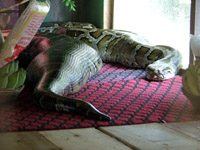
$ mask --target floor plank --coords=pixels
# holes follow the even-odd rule
[[[192,122],[188,122],[174,123],[170,123],[166,124],[166,126],[177,131],[181,132],[194,138],[199,140],[200,142],[200,121],[196,121]]]
[[[0,150],[60,150],[60,148],[59,148],[55,145],[49,141],[40,134],[37,132],[10,132],[6,133],[0,133]]]
[[[0,133],[0,150],[11,150],[9,149],[18,150],[69,150],[88,150],[92,149],[99,150],[132,150],[130,149],[139,150],[166,150],[164,149],[177,150],[179,149],[184,150],[200,150],[200,120],[195,122],[170,123],[164,124],[159,124],[155,123],[151,124],[133,125],[129,126],[124,126],[102,127],[98,129],[92,128],[77,129],[63,130],[59,130],[24,132],[14,132]]]
[[[183,150],[189,150],[187,149],[194,150],[200,150],[200,142],[197,140],[186,135],[169,128],[164,125],[154,123],[152,124],[146,124],[138,125],[126,126],[106,127],[101,127],[100,130],[105,133],[118,139],[127,145],[143,150],[167,150],[165,149],[176,150],[180,149]]]
[[[58,146],[63,150],[108,150],[131,150],[130,148],[119,142],[115,139],[103,133],[96,129],[92,128],[89,128],[85,129],[80,129],[64,130],[60,130],[44,132],[38,132],[41,134],[49,140],[56,145],[60,145]]]

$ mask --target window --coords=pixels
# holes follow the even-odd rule
[[[190,24],[191,0],[122,0],[115,0],[114,5],[114,17],[113,28],[116,29],[128,30],[139,34],[145,37],[149,40],[151,44],[156,45],[168,45],[176,48],[182,53],[183,57],[183,64],[185,69],[189,63],[189,51],[190,29]]]

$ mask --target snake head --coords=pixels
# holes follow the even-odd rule
[[[165,64],[161,63],[160,64],[156,63],[157,64],[149,64],[151,65],[147,66],[146,71],[146,78],[149,80],[155,80],[157,81],[169,79],[175,76],[177,72],[176,70],[176,66],[173,66],[171,63],[171,67],[169,64]]]

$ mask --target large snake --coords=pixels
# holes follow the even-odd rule
[[[33,92],[35,103],[44,108],[58,111],[77,112],[83,113],[87,116],[93,117],[102,120],[110,120],[111,118],[105,114],[99,111],[90,103],[80,100],[73,99],[65,97],[66,95],[74,93],[80,90],[86,83],[88,78],[97,73],[102,68],[102,60],[108,62],[117,62],[129,67],[138,68],[146,68],[147,79],[154,80],[162,80],[170,78],[176,75],[181,65],[181,56],[179,52],[172,48],[164,46],[148,46],[135,41],[129,36],[118,31],[98,29],[92,25],[88,24],[66,23],[64,24],[54,24],[53,26],[41,27],[40,31],[46,32],[46,31],[55,33],[38,33],[24,52],[21,53],[19,57],[20,64],[27,64],[30,62],[27,69],[27,78],[34,88],[34,94]],[[73,37],[66,36],[68,35]]]
[[[96,28],[93,24],[69,22],[67,23],[54,24],[47,27],[41,27],[40,31],[44,32],[59,33],[65,34],[84,42],[96,50],[104,62],[111,62],[120,63],[128,67],[135,68],[142,68],[146,70],[146,78],[149,80],[163,80],[171,78],[175,76],[182,66],[182,57],[179,51],[171,47],[162,45],[152,46],[144,44],[140,42],[142,40],[136,40],[131,37],[135,36],[132,32],[114,30],[100,29]]]
[[[91,104],[87,102],[80,100],[65,97],[66,95],[74,93],[80,90],[86,83],[89,78],[100,70],[102,66],[102,61],[98,54],[95,50],[84,43],[78,40],[76,40],[68,36],[64,35],[49,33],[38,33],[34,38],[26,49],[19,55],[18,59],[22,67],[26,68],[27,72],[27,77],[29,85],[34,88],[33,94],[35,103],[43,108],[53,110],[70,112],[81,113],[85,114],[87,116],[95,118],[101,120],[110,120],[111,118],[105,114],[99,111]]]

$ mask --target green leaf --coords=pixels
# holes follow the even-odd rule
[[[65,6],[70,8],[70,11],[75,11],[76,10],[75,7],[75,2],[72,0],[62,0],[62,1],[65,5]]]

